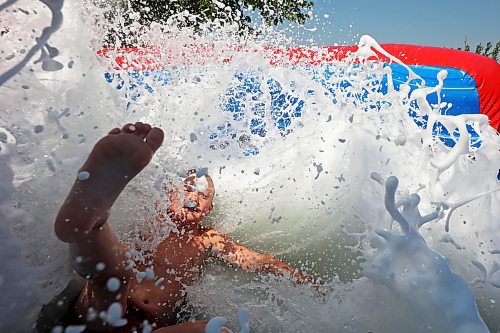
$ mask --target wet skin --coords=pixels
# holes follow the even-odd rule
[[[292,280],[299,283],[312,282],[312,278],[265,254],[258,253],[238,244],[214,229],[202,227],[200,223],[212,210],[215,191],[212,179],[207,175],[204,180],[191,176],[186,179],[181,187],[170,192],[170,205],[166,213],[177,226],[158,246],[149,263],[136,267],[140,272],[152,266],[155,274],[154,279],[145,279],[139,283],[132,269],[126,269],[128,246],[117,237],[107,222],[110,209],[129,181],[137,175],[149,162],[164,140],[163,130],[139,122],[125,125],[122,129],[115,128],[96,144],[80,171],[87,171],[91,176],[84,180],[77,179],[61,208],[55,222],[55,231],[58,238],[69,244],[72,257],[75,271],[88,280],[78,300],[76,311],[89,330],[99,332],[132,332],[134,327],[139,330],[145,318],[157,328],[156,333],[195,332],[204,332],[206,322],[199,322],[176,324],[178,311],[185,300],[185,286],[191,285],[199,276],[204,263],[210,257],[215,257],[249,271],[271,273],[277,275],[289,275]],[[90,307],[99,312],[107,310],[110,305],[116,302],[121,304],[128,325],[118,328],[106,323],[99,318],[87,322],[87,314]],[[105,285],[112,276],[121,280],[118,290],[111,292]],[[200,190],[196,185],[203,180],[205,186]],[[104,263],[104,269],[96,270],[99,263]],[[162,283],[154,284],[159,278],[164,278]]]

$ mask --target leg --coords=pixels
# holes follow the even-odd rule
[[[124,126],[121,130],[115,129],[97,143],[86,161],[80,170],[79,176],[69,193],[58,214],[55,224],[55,231],[58,238],[67,243],[73,243],[81,241],[93,231],[102,226],[108,218],[110,208],[129,181],[133,178],[148,164],[152,157],[163,141],[163,132],[157,128],[152,128],[148,124],[136,123],[135,125],[129,124]]]
[[[106,310],[111,303],[118,301],[125,307],[130,284],[128,274],[124,269],[126,249],[107,223],[110,208],[129,181],[139,173],[150,161],[154,153],[159,147],[163,140],[163,132],[146,124],[137,123],[133,125],[129,124],[120,129],[114,129],[97,143],[86,161],[80,170],[80,176],[85,170],[87,177],[79,177],[76,181],[61,208],[55,222],[55,232],[59,239],[70,244],[72,262],[76,271],[88,281],[79,299],[78,311],[80,315],[85,315],[88,305],[99,311]],[[106,283],[110,277],[117,277],[121,283],[117,291],[109,291],[106,287]],[[120,294],[120,299],[116,298]]]
[[[106,223],[110,208],[130,180],[134,177],[148,164],[152,157],[163,141],[163,132],[146,124],[138,123],[126,125],[121,130],[115,129],[97,143],[86,161],[80,170],[79,176],[86,173],[87,177],[79,177],[76,181],[61,208],[55,222],[55,231],[59,239],[70,244],[71,253],[75,262],[75,267],[78,273],[85,277],[92,276],[96,270],[96,264],[101,262],[105,264],[105,268],[97,271],[116,270],[116,266],[122,263],[123,245]]]

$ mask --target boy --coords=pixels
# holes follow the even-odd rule
[[[224,235],[210,228],[202,227],[199,222],[213,209],[214,186],[210,176],[188,176],[180,189],[171,192],[171,201],[167,213],[178,229],[169,232],[168,236],[159,243],[153,256],[148,263],[131,264],[129,250],[126,244],[120,241],[107,223],[111,207],[128,182],[138,174],[150,161],[153,155],[163,142],[164,135],[161,129],[140,122],[126,125],[121,129],[115,128],[96,144],[80,171],[76,180],[60,210],[55,222],[55,231],[58,238],[69,244],[75,271],[87,280],[74,308],[74,319],[86,325],[86,332],[141,332],[142,328],[152,324],[156,333],[197,332],[203,333],[207,323],[203,321],[176,324],[177,314],[184,301],[184,286],[191,284],[199,277],[204,261],[213,256],[249,271],[269,273],[288,276],[297,283],[312,282],[312,278],[265,254],[260,254],[234,242]],[[137,278],[137,272],[141,273],[143,278]]]

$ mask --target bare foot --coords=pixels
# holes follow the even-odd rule
[[[134,124],[127,124],[121,129],[115,128],[106,136],[97,142],[89,156],[79,172],[77,179],[60,210],[56,220],[55,228],[56,234],[61,240],[71,243],[77,241],[94,229],[98,228],[106,222],[111,207],[128,182],[136,176],[150,161],[153,155],[163,142],[164,134],[160,128],[153,128],[149,125],[138,122]]]

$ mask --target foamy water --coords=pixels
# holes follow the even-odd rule
[[[239,271],[218,262],[211,263],[200,280],[188,290],[189,308],[198,318],[225,317],[236,331],[241,325],[241,308],[247,308],[251,332],[486,332],[500,329],[500,239],[498,220],[500,213],[497,173],[500,160],[498,135],[478,116],[446,117],[436,114],[436,106],[426,104],[425,95],[439,93],[440,85],[412,91],[378,92],[378,84],[388,72],[380,64],[368,62],[361,66],[347,62],[312,68],[282,64],[270,67],[264,45],[289,43],[271,30],[263,40],[244,41],[225,30],[194,38],[190,32],[155,26],[141,37],[148,43],[173,52],[177,66],[164,71],[162,77],[130,76],[105,59],[96,56],[99,29],[91,23],[98,10],[66,2],[62,8],[65,19],[58,31],[44,30],[49,42],[41,40],[33,58],[20,67],[44,27],[57,27],[59,18],[41,3],[19,1],[1,11],[2,24],[10,29],[2,37],[0,103],[0,203],[2,254],[0,261],[0,326],[2,331],[28,332],[41,305],[62,289],[72,275],[66,246],[57,240],[52,230],[54,217],[81,165],[96,140],[114,126],[144,120],[164,129],[167,139],[149,167],[131,183],[114,208],[110,223],[121,235],[142,225],[155,199],[162,196],[162,183],[179,180],[178,175],[191,166],[206,167],[216,183],[216,210],[208,222],[248,247],[269,253],[326,281],[319,293],[306,286],[292,287],[288,282]],[[462,134],[452,151],[429,133],[417,127],[408,114],[410,108]],[[231,61],[223,64],[219,54],[178,56],[194,47],[210,44],[217,50],[230,50],[245,42],[251,53],[230,51]],[[480,148],[470,148],[464,122],[474,123],[484,139]],[[363,61],[377,44],[370,37],[362,37],[356,59]],[[236,115],[224,108],[234,97],[242,110]],[[116,75],[110,84],[104,77],[105,72]],[[128,89],[140,79],[148,84]],[[281,97],[286,101],[281,107],[272,108]],[[285,128],[276,125],[280,119],[288,122]],[[62,2],[51,6],[56,15]],[[33,64],[44,51],[41,61]],[[444,72],[437,79],[446,80]]]

